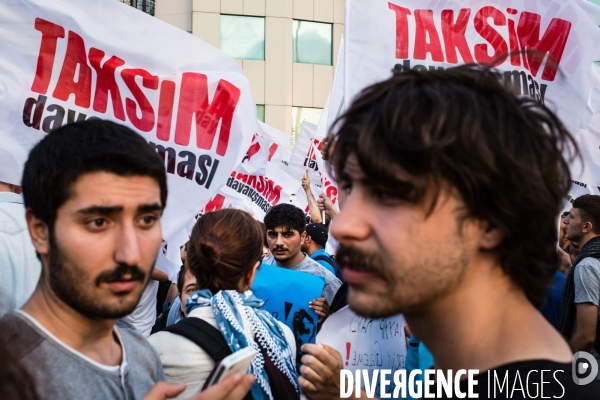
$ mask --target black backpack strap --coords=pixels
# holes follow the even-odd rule
[[[324,261],[331,265],[334,269],[335,270],[336,268],[334,263],[332,259],[329,257],[323,254],[319,255],[312,259],[315,261]]]
[[[207,322],[199,318],[190,317],[181,320],[177,323],[167,327],[164,331],[182,336],[193,342],[201,348],[217,363],[232,353],[221,332],[216,328]]]

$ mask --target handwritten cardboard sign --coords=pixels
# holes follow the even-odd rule
[[[317,337],[317,343],[326,344],[338,351],[342,357],[345,369],[355,372],[357,369],[368,370],[371,377],[373,370],[389,369],[393,372],[400,369],[405,369],[405,362],[407,351],[407,344],[404,331],[405,321],[402,315],[397,315],[382,319],[371,319],[358,316],[348,306],[332,315],[325,321]],[[378,384],[375,392],[378,398],[381,390]]]

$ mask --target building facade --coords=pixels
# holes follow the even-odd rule
[[[271,126],[289,134],[296,132],[303,119],[317,123],[332,85],[334,70],[344,25],[344,0],[156,0],[154,6],[155,17],[186,31],[223,50],[240,64],[249,79],[259,118]]]

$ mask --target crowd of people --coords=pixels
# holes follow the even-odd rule
[[[263,309],[264,303],[251,289],[261,264],[321,277],[324,282],[322,294],[307,305],[318,317],[317,329],[346,305],[362,317],[381,318],[403,313],[410,337],[406,369],[478,370],[476,393],[486,399],[492,376],[506,376],[511,386],[518,375],[522,388],[508,398],[548,397],[583,400],[600,398],[600,372],[590,384],[575,383],[574,353],[587,352],[600,362],[600,196],[586,195],[574,199],[567,212],[559,216],[571,184],[568,155],[578,157],[574,139],[551,110],[530,98],[518,98],[499,83],[493,70],[486,67],[464,66],[438,71],[396,70],[391,78],[363,90],[336,123],[322,151],[340,186],[340,211],[325,194],[315,200],[307,176],[303,181],[311,213],[285,203],[272,207],[261,222],[242,210],[224,209],[199,216],[181,253],[182,266],[175,283],[154,266],[162,243],[160,218],[169,198],[164,163],[142,137],[123,125],[98,119],[68,124],[49,133],[33,148],[25,165],[21,185],[0,184],[0,359],[0,397],[14,399],[299,399],[302,395],[314,400],[340,398],[342,355],[323,343],[301,345],[290,328]],[[208,383],[217,365],[228,355],[249,347],[257,352],[246,374],[235,373],[211,387]],[[455,383],[466,393],[466,379]],[[366,393],[356,390],[352,396],[366,398]]]

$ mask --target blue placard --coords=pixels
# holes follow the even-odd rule
[[[293,333],[296,340],[297,360],[301,357],[301,346],[306,343],[315,343],[317,330],[318,316],[314,311],[309,308],[309,302],[317,298],[321,297],[325,282],[324,278],[306,273],[290,270],[280,267],[262,264],[258,270],[252,288],[254,294],[265,302],[263,309],[271,313],[275,318],[288,326]]]

